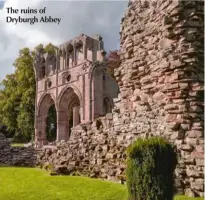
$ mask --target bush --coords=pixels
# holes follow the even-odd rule
[[[27,136],[20,133],[16,133],[13,137],[12,139],[12,143],[25,143],[29,142],[31,138],[29,137],[31,136]]]
[[[0,132],[4,134],[6,138],[12,138],[14,136],[15,132],[13,131],[9,131],[6,126],[2,125],[1,124],[0,122]]]
[[[153,137],[148,139],[139,139],[131,145],[129,146],[127,151],[128,155],[127,160],[127,168],[126,173],[128,193],[129,195],[129,200],[172,200],[174,193],[174,180],[173,173],[177,163],[176,154],[173,147],[166,140],[159,137]]]

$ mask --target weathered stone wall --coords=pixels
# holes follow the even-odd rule
[[[10,144],[9,142],[6,138],[1,132],[0,134],[0,164],[4,164],[7,165],[9,163],[10,157]]]
[[[65,142],[62,142],[55,146],[49,147],[44,146],[44,151],[42,151],[38,158],[39,162],[42,167],[50,169],[52,173],[67,174],[72,174],[77,172],[82,175],[117,181],[124,181],[125,157],[125,148],[123,144],[117,142],[116,134],[111,134],[108,129],[106,131],[106,126],[97,129],[94,122],[93,126],[87,125],[85,131],[78,127],[72,131],[72,135],[69,141]]]
[[[179,162],[176,172],[176,187],[178,191],[190,196],[203,196],[204,187],[203,182],[204,156],[203,115],[204,111],[203,104],[204,97],[203,96],[203,48],[204,40],[203,31],[204,27],[203,14],[203,1],[180,1],[154,0],[150,1],[138,0],[130,3],[129,7],[122,21],[121,30],[121,45],[120,54],[122,62],[121,66],[115,70],[115,76],[120,88],[120,94],[118,99],[115,99],[115,107],[112,114],[108,114],[105,118],[101,118],[103,126],[100,128],[100,121],[92,123],[91,127],[87,126],[87,131],[83,130],[73,130],[69,142],[63,143],[56,147],[45,149],[39,158],[42,165],[53,166],[57,172],[64,173],[70,173],[76,170],[92,177],[98,177],[115,180],[119,180],[123,177],[125,166],[125,150],[128,145],[138,137],[147,137],[155,135],[160,135],[167,138],[171,142],[177,146],[179,158]]]
[[[36,165],[37,159],[37,153],[38,151],[33,148],[29,147],[11,147],[10,143],[9,142],[5,137],[4,135],[0,133],[0,166],[4,165],[9,166],[21,166],[32,167]]]
[[[204,110],[203,103],[204,99],[203,82],[204,73],[203,69],[204,59],[204,53],[203,49],[204,39],[204,5],[203,1],[167,1],[163,0],[157,1],[139,1],[132,2],[122,21],[121,30],[121,56],[122,64],[115,72],[120,88],[122,102],[121,100],[120,110],[124,119],[126,114],[128,123],[123,125],[123,129],[136,135],[161,135],[167,138],[178,147],[179,155],[179,165],[176,171],[178,186],[180,186],[186,194],[202,196],[203,186],[203,159],[204,153],[203,118]]]

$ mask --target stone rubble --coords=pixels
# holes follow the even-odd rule
[[[38,150],[35,149],[31,147],[30,148],[24,147],[12,147],[10,144],[10,143],[2,133],[0,133],[0,166],[19,166],[32,167],[36,166]]]
[[[52,147],[48,147],[44,146],[44,150],[38,155],[38,160],[40,164],[43,168],[50,169],[52,174],[54,173],[61,174],[74,174],[78,173],[81,175],[92,177],[124,182],[125,160],[126,157],[125,152],[126,147],[122,142],[116,143],[117,141],[116,135],[109,135],[109,132],[105,130],[105,127],[101,127],[98,129],[87,124],[86,129],[88,130],[83,130],[82,127],[77,127],[72,131],[72,135],[69,141],[65,142],[63,141]]]

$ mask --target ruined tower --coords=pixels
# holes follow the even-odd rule
[[[127,138],[134,137],[146,137],[158,135],[166,138],[177,147],[178,155],[178,166],[176,170],[176,186],[177,190],[190,196],[203,196],[204,186],[203,186],[204,154],[204,85],[204,1],[185,1],[177,0],[173,1],[161,0],[134,0],[129,2],[129,7],[122,20],[121,25],[121,42],[120,55],[122,63],[120,67],[115,72],[116,79],[120,87],[120,96],[121,102],[119,107],[124,118],[129,118],[128,123],[123,125],[122,131],[129,129]]]
[[[102,62],[105,58],[105,53],[103,45],[102,37],[98,35],[96,37],[92,38],[83,34],[79,36],[59,46],[59,47],[55,54],[47,53],[46,54],[40,49],[36,53],[36,57],[34,65],[36,80],[36,100],[35,123],[35,133],[36,141],[40,141],[45,144],[47,140],[46,137],[46,121],[48,114],[48,109],[53,105],[55,106],[57,114],[57,141],[68,140],[71,132],[70,128],[75,127],[79,124],[82,123],[90,122],[99,116],[105,115],[107,111],[110,112],[113,105],[112,99],[117,96],[118,90],[117,84],[111,76],[106,72],[106,67]]]

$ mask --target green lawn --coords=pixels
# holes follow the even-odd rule
[[[52,176],[48,175],[45,171],[39,169],[31,168],[10,168],[0,167],[0,200],[127,200],[126,187],[122,185],[106,181],[104,181],[82,177],[58,176]],[[184,197],[176,197],[175,200],[186,200],[198,199]]]
[[[14,147],[24,147],[24,144],[22,143],[11,143],[11,146]]]

